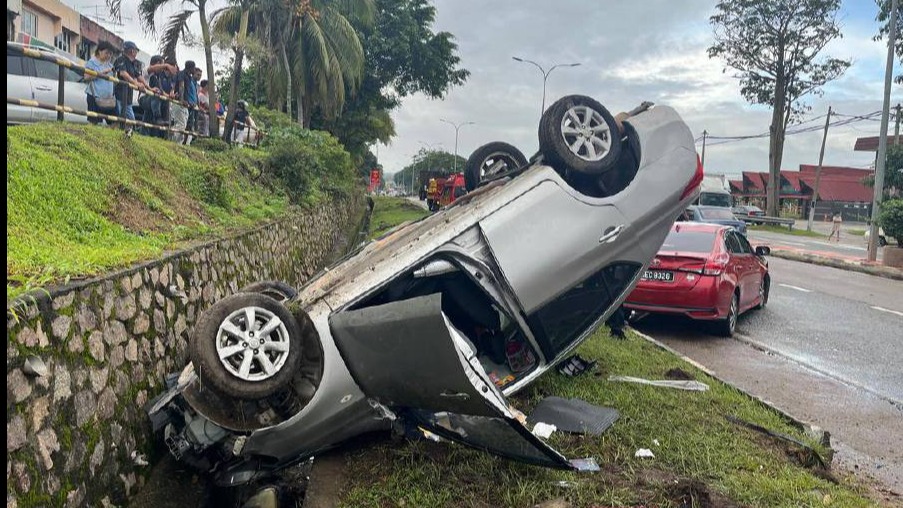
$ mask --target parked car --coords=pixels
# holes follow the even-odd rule
[[[24,56],[20,51],[16,51],[14,47],[24,47],[78,64],[74,58],[64,53],[37,46],[31,46],[13,42],[7,42],[7,83],[8,97],[19,99],[33,100],[41,103],[53,105],[58,104],[59,66],[49,61]],[[64,68],[64,101],[65,105],[84,112],[88,110],[86,91],[87,85],[84,81],[82,73],[70,68]],[[19,124],[57,120],[57,111],[7,103],[7,124]],[[66,122],[87,123],[87,116],[71,113],[63,113]],[[135,92],[133,99],[133,106],[137,120],[141,120],[143,114],[138,99],[141,94]]]
[[[212,473],[219,484],[240,484],[305,459],[361,433],[395,427],[427,429],[434,434],[508,458],[549,467],[573,469],[572,463],[525,427],[525,416],[507,399],[567,356],[624,301],[667,235],[674,218],[695,198],[702,175],[690,130],[673,109],[659,105],[625,121],[625,138],[614,138],[622,155],[601,165],[597,153],[575,153],[566,145],[553,155],[554,165],[534,164],[481,187],[420,221],[401,226],[317,275],[297,292],[284,284],[258,283],[214,304],[198,320],[188,343],[191,362],[179,375],[168,378],[169,390],[153,401],[147,411],[173,456]],[[620,129],[606,109],[589,97],[571,96],[559,100],[546,111],[540,124],[570,130],[565,118],[579,117],[581,124],[603,119],[611,133]],[[600,197],[598,187],[586,183],[624,169],[616,179],[627,184]]]
[[[734,215],[738,217],[754,218],[755,217],[764,217],[766,213],[762,209],[756,206],[752,205],[744,205],[738,206],[732,209]],[[747,221],[756,224],[762,224],[753,220],[751,221]]]
[[[732,228],[714,224],[678,222],[672,228],[658,253],[636,287],[627,298],[624,304],[627,309],[641,313],[655,313],[680,315],[699,320],[713,321],[719,333],[725,336],[733,335],[739,315],[750,309],[766,307],[771,283],[766,257],[771,250],[764,246],[753,248],[745,237]]]
[[[879,227],[878,232],[878,246],[883,247],[888,244],[888,238],[884,232],[883,228]],[[871,230],[867,228],[864,234],[864,240],[867,245],[869,243]]]
[[[693,205],[687,208],[684,216],[684,220],[725,225],[733,227],[743,235],[747,234],[747,226],[745,222],[736,218],[730,208],[722,207]]]
[[[64,55],[44,48],[33,46],[26,46],[20,43],[7,42],[7,83],[8,97],[35,101],[47,104],[57,104],[58,99],[59,67],[53,62],[27,57],[16,51],[12,47],[26,47],[39,52],[74,61]],[[65,104],[79,110],[87,110],[86,87],[82,75],[68,67],[65,71],[65,83],[64,96]],[[16,124],[56,120],[58,114],[54,111],[7,103],[7,124]],[[65,121],[87,123],[87,117],[66,112],[64,116]]]

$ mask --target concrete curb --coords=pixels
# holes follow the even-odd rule
[[[786,412],[769,401],[754,395],[725,380],[706,367],[654,338],[639,331],[634,328],[630,328],[631,331],[651,344],[672,354],[702,371],[722,383],[731,387],[749,397],[755,400],[767,408],[776,412],[799,429],[803,431],[815,425],[800,419]]]
[[[875,265],[865,265],[855,261],[849,261],[837,258],[833,258],[784,250],[775,249],[771,251],[771,256],[784,259],[830,267],[878,276],[895,280],[903,280],[903,270],[898,269],[891,267]]]

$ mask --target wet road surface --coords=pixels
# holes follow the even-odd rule
[[[635,327],[711,369],[720,377],[801,419],[831,431],[838,452],[837,460],[847,467],[872,476],[903,495],[903,351],[903,282],[831,268],[773,258],[769,261],[772,278],[771,298],[765,310],[748,312],[739,320],[736,341],[713,336],[698,323],[683,319],[652,317],[641,320]]]

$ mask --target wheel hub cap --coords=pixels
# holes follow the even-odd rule
[[[587,106],[575,106],[566,111],[561,123],[561,133],[562,137],[572,153],[582,160],[593,162],[601,160],[610,152],[612,140],[612,134],[605,120],[599,112]]]
[[[246,307],[233,312],[220,324],[216,338],[216,350],[221,363],[229,374],[241,380],[255,382],[266,380],[277,374],[285,364],[289,355],[290,347],[288,330],[280,318],[268,310],[258,307]]]

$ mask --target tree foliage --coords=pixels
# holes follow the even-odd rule
[[[358,31],[365,53],[364,77],[358,92],[346,102],[344,113],[332,120],[315,114],[310,126],[334,132],[359,163],[367,152],[369,145],[378,142],[386,144],[396,134],[390,112],[399,106],[403,97],[420,92],[432,98],[442,98],[452,86],[463,85],[470,73],[461,67],[453,34],[446,32],[433,32],[432,27],[435,21],[436,9],[426,0],[376,0],[377,13],[375,23],[371,25],[356,23],[354,28]]]
[[[879,33],[874,37],[877,40],[883,40],[890,32],[890,22],[891,0],[876,0],[879,10],[876,20],[880,23]],[[903,2],[898,2],[897,17],[895,37],[895,54],[903,67]],[[895,83],[903,83],[903,73],[895,76]]]
[[[893,145],[889,143],[887,149],[887,154],[885,168],[883,195],[886,198],[896,198],[903,197],[903,144],[899,145]],[[874,176],[869,176],[864,182],[867,186],[874,187]]]
[[[768,215],[776,215],[779,208],[778,198],[779,178],[785,132],[788,124],[810,109],[801,99],[810,94],[821,94],[821,86],[841,76],[850,65],[850,61],[820,56],[821,52],[832,40],[842,37],[836,16],[841,0],[722,0],[716,6],[716,12],[710,19],[714,33],[714,43],[708,50],[709,56],[722,58],[728,68],[733,70],[740,81],[742,96],[751,103],[767,105],[772,108],[769,159],[770,178],[767,199]]]
[[[903,199],[893,199],[885,202],[881,205],[881,209],[878,218],[878,223],[884,230],[886,235],[890,236],[896,239],[898,247],[903,247]]]
[[[396,184],[404,186],[410,186],[412,175],[414,176],[415,184],[419,182],[418,175],[422,172],[432,172],[445,175],[454,173],[455,164],[455,155],[446,151],[438,150],[429,150],[423,148],[413,157],[412,162],[393,175],[393,180]],[[459,172],[463,170],[466,160],[459,155],[457,158],[457,168]]]

